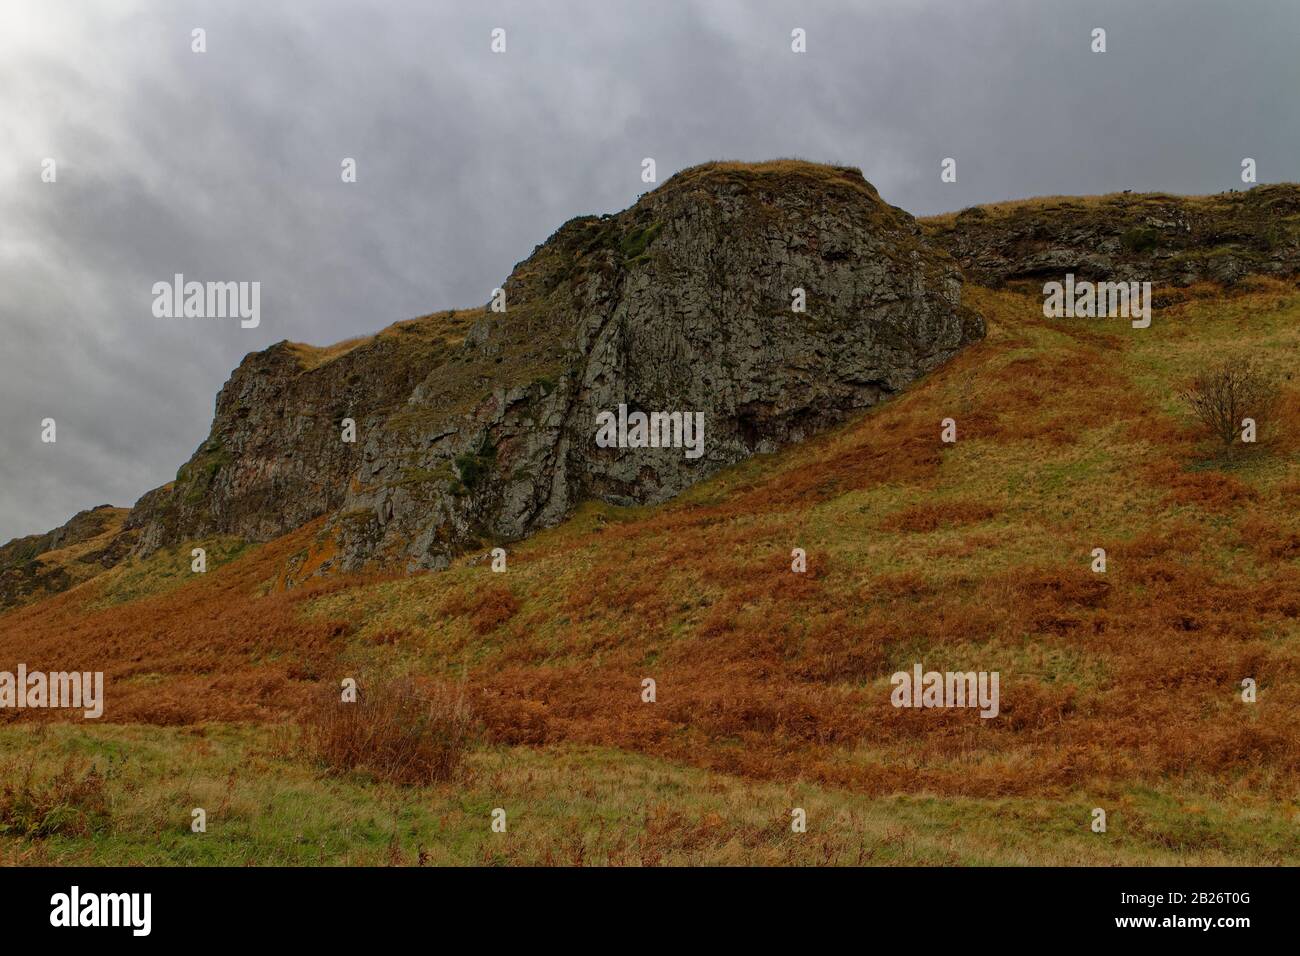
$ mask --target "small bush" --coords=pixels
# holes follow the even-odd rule
[[[620,248],[625,258],[634,260],[642,256],[648,247],[656,238],[662,227],[662,223],[654,223],[649,226],[638,228],[625,235],[620,243]]]
[[[1158,244],[1159,234],[1154,228],[1132,228],[1121,234],[1120,239],[1122,245],[1128,252],[1143,254],[1153,251]]]
[[[1272,411],[1277,399],[1277,388],[1272,379],[1248,359],[1230,359],[1215,367],[1199,374],[1182,394],[1183,399],[1200,422],[1227,446],[1231,446],[1238,437],[1245,417],[1252,417],[1258,424]]]
[[[3,768],[4,783],[0,787],[0,834],[33,838],[43,838],[58,834],[83,836],[104,828],[108,823],[110,814],[105,776],[94,765],[82,766],[70,759],[62,769],[46,780],[37,782],[32,766],[20,771],[13,765]]]
[[[475,722],[462,687],[454,690],[441,685],[430,688],[418,687],[412,679],[359,681],[356,702],[341,702],[339,690],[332,686],[325,688],[314,701],[305,721],[302,742],[308,756],[336,773],[364,769],[382,780],[405,785],[421,785],[451,779],[459,768],[472,739]]]
[[[472,454],[463,454],[455,458],[454,462],[460,486],[467,493],[472,493],[494,468],[497,450],[489,438],[485,436],[478,451]]]

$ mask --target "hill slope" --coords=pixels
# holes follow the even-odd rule
[[[1176,846],[1180,861],[1300,860],[1293,815],[1297,790],[1300,641],[1300,472],[1294,383],[1286,414],[1264,446],[1231,461],[1218,460],[1169,397],[1186,372],[1227,347],[1264,346],[1280,369],[1300,344],[1300,299],[1293,288],[1262,283],[1234,298],[1202,297],[1159,312],[1148,337],[1049,326],[1031,296],[985,292],[975,296],[990,321],[989,339],[913,390],[818,440],[726,471],[671,503],[639,509],[590,504],[568,523],[512,549],[506,574],[470,557],[444,572],[375,582],[338,577],[283,591],[284,571],[309,556],[312,527],[242,555],[178,589],[160,576],[188,556],[137,559],[67,593],[0,618],[0,655],[40,668],[75,659],[109,674],[111,721],[159,723],[281,719],[306,699],[317,681],[390,670],[465,678],[495,746],[542,747],[526,764],[564,763],[568,787],[592,774],[620,789],[639,779],[623,758],[573,761],[571,746],[600,745],[725,774],[829,788],[825,812],[882,815],[879,827],[835,837],[836,857],[851,863],[864,847],[890,858],[887,819],[922,841],[899,859],[1152,861]],[[987,722],[968,712],[894,710],[887,675],[917,662],[928,668],[1001,671],[1001,718]],[[663,838],[676,860],[720,859],[744,816],[703,838],[691,835],[712,810],[688,801]],[[559,802],[544,833],[528,836],[513,859],[541,860],[576,805]],[[1118,807],[1111,855],[1086,842],[1088,809]],[[900,793],[940,795],[925,814],[869,798]],[[924,849],[922,818],[950,827],[949,851]],[[939,445],[937,421],[952,414],[960,425],[956,446]],[[256,858],[286,850],[262,824]],[[1106,576],[1087,570],[1095,546],[1110,552]],[[664,801],[632,789],[636,818]],[[807,548],[809,572],[791,573],[790,548]],[[1259,703],[1241,703],[1240,680],[1258,680]],[[658,703],[640,703],[643,677],[657,679]],[[1003,827],[990,800],[1014,798]],[[82,724],[76,733],[93,741],[113,730]],[[437,842],[422,828],[402,845]],[[244,743],[220,751],[243,763]],[[804,852],[775,835],[780,854]]]
[[[410,861],[429,851],[436,862],[1300,862],[1300,393],[1293,374],[1300,345],[1300,293],[1293,281],[1245,276],[1229,290],[1205,283],[1166,292],[1149,329],[1103,320],[1044,320],[1038,289],[966,287],[963,299],[986,319],[987,336],[900,394],[805,442],[725,468],[670,501],[635,507],[588,501],[568,521],[511,546],[505,574],[471,552],[438,574],[311,577],[323,559],[323,518],[261,545],[207,537],[212,569],[199,580],[188,574],[188,541],[128,560],[65,593],[0,616],[0,660],[105,670],[111,695],[104,724],[59,728],[37,745],[29,727],[3,728],[0,751],[49,769],[70,752],[134,755],[114,796],[117,815],[107,843],[70,836],[37,846],[0,839],[0,858],[229,862]],[[354,777],[323,782],[256,726],[292,716],[321,683],[391,673],[463,682],[486,733],[464,781],[430,788],[384,788]],[[1282,381],[1283,400],[1257,446],[1226,455],[1202,434],[1175,397],[1189,376],[1225,354],[1249,353]],[[919,663],[928,669],[1000,671],[1001,714],[893,708],[889,675]],[[228,830],[206,844],[184,839],[186,807],[225,800]],[[503,804],[513,813],[510,841],[490,842],[485,814]],[[789,834],[790,807],[810,807],[810,840]],[[1108,834],[1089,832],[1091,807],[1111,814]],[[956,419],[958,442],[940,442],[942,419]],[[1089,570],[1095,547],[1108,551],[1106,574]],[[791,571],[792,548],[807,550],[807,572]],[[1258,682],[1258,702],[1242,702],[1242,679]],[[645,677],[657,681],[657,702],[641,702]],[[183,731],[115,725],[188,725]]]

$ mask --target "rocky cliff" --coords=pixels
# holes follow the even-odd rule
[[[1206,281],[1230,285],[1247,274],[1300,274],[1300,187],[1282,184],[1198,198],[1153,194],[1045,198],[996,204],[919,221],[883,202],[858,170],[783,161],[753,165],[718,162],[683,171],[618,215],[574,218],[518,265],[504,283],[504,313],[482,308],[434,313],[328,349],[284,342],[246,357],[219,394],[211,432],[173,482],[145,495],[124,519],[122,509],[84,512],[60,530],[0,547],[0,608],[66,588],[125,556],[219,534],[265,541],[324,515],[329,543],[321,568],[359,568],[371,563],[437,568],[467,548],[512,540],[563,519],[584,497],[626,503],[662,501],[724,466],[796,441],[896,392],[983,334],[982,319],[961,305],[961,277],[987,285],[1064,276],[1175,285]],[[657,412],[702,415],[704,434],[698,458],[681,447],[602,447],[595,439],[601,415],[621,408],[625,417]],[[806,312],[792,311],[795,289],[804,289]],[[355,442],[343,441],[347,419],[355,421]]]
[[[1209,196],[1185,197],[1160,193],[1142,194],[1121,193],[1094,197],[1051,197],[982,206],[921,220],[926,235],[958,260],[968,281],[995,287],[1013,279],[1059,278],[1068,272],[1093,281],[1150,281],[1154,284],[1185,286],[1204,280],[1229,285],[1250,274],[1288,276],[1300,273],[1300,186],[1279,183]]]
[[[405,402],[429,371],[450,354],[455,323],[413,322],[395,324],[372,338],[323,349],[283,342],[246,357],[219,393],[210,435],[177,474],[175,481],[143,496],[126,520],[126,529],[137,534],[136,552],[148,554],[163,546],[216,534],[231,534],[258,541],[271,539],[339,506],[359,460],[355,444],[341,441],[343,419],[354,419],[359,434],[376,429]]]
[[[320,350],[283,343],[246,358],[220,393],[211,434],[170,485],[144,496],[127,520],[140,552],[218,532],[264,541],[325,513],[338,550],[333,565],[353,569],[375,562],[438,568],[463,549],[515,539],[561,520],[586,496],[623,503],[662,501],[724,466],[800,439],[905,387],[983,334],[982,320],[960,304],[961,275],[953,259],[926,241],[913,217],[885,203],[857,170],[780,161],[761,165],[711,164],[682,172],[620,214],[572,219],[516,267],[504,284],[504,308],[434,314],[389,328],[372,339]],[[626,414],[660,412],[702,416],[703,441],[698,458],[679,447],[598,447],[597,417],[622,405]],[[342,422],[356,420],[356,443],[342,441]],[[797,288],[803,290],[807,311],[793,311]]]

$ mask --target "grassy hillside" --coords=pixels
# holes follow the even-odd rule
[[[308,579],[330,547],[317,523],[257,549],[211,541],[209,573],[186,580],[183,548],[118,567],[63,594],[0,616],[0,661],[106,671],[108,692],[105,721],[52,725],[48,714],[0,712],[0,753],[8,780],[30,768],[37,789],[71,759],[73,776],[105,771],[83,821],[43,837],[0,835],[0,862],[420,862],[513,862],[1161,863],[1300,862],[1300,381],[1300,294],[1291,283],[1250,279],[1229,295],[1203,285],[1167,297],[1145,331],[1120,320],[1044,320],[1037,288],[965,292],[988,321],[989,337],[901,396],[800,447],[739,465],[664,506],[628,509],[588,504],[569,522],[512,547],[504,575],[475,555],[445,571],[408,577]],[[356,774],[327,778],[268,727],[296,715],[318,683],[402,673],[465,683],[483,730],[462,780],[428,789],[393,788]],[[1225,455],[1195,426],[1175,396],[1190,376],[1225,354],[1249,353],[1283,382],[1283,400],[1257,446]],[[999,670],[1002,715],[891,707],[889,674],[919,662],[929,670]],[[215,821],[204,836],[187,833],[190,807],[206,806]],[[487,814],[498,805],[511,813],[508,834],[491,834]],[[809,809],[808,834],[789,832],[790,807]],[[1090,810],[1108,809],[1108,833],[1089,832]],[[940,420],[957,420],[957,444],[940,443]],[[1095,547],[1107,549],[1107,574],[1088,570]],[[793,547],[807,549],[808,572],[791,572]],[[1242,678],[1258,681],[1258,702],[1241,702]],[[657,681],[657,703],[640,701],[644,677]]]
[[[91,732],[60,724],[40,731],[0,729],[0,768],[37,767],[36,793],[60,829],[35,839],[0,834],[0,865],[989,865],[1278,864],[1296,859],[1295,825],[1267,799],[1205,789],[1129,787],[1109,801],[1108,834],[1093,834],[1087,827],[1093,796],[979,799],[913,794],[874,797],[804,781],[763,781],[715,773],[605,747],[486,747],[475,752],[457,781],[428,787],[397,787],[358,776],[326,777],[283,752],[281,736],[263,727],[222,725],[181,728],[106,725]],[[85,781],[93,766],[103,778],[79,791],[41,784],[59,774],[75,782]],[[499,806],[507,811],[507,832],[492,833],[489,814]],[[792,807],[807,811],[807,833],[790,832]],[[207,810],[207,832],[191,833],[191,810]],[[13,802],[0,789],[0,813]]]
[[[74,586],[97,575],[120,558],[116,551],[116,540],[129,510],[105,505],[79,513],[61,528],[42,535],[32,535],[15,539],[0,547],[0,611],[16,606],[35,602]]]

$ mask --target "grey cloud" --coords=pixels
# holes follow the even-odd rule
[[[484,302],[514,264],[572,215],[621,209],[647,188],[639,179],[641,157],[654,156],[661,181],[677,169],[709,159],[790,156],[858,165],[889,201],[920,215],[1017,196],[1136,189],[1207,192],[1237,187],[1240,157],[1256,157],[1262,181],[1300,180],[1300,131],[1294,98],[1300,71],[1293,49],[1300,13],[1293,1],[1003,2],[534,2],[227,2],[7,0],[0,28],[0,318],[4,337],[0,360],[0,540],[53,527],[81,508],[108,501],[124,505],[171,477],[205,435],[216,391],[243,355],[283,338],[326,344],[436,309]],[[149,287],[177,272],[196,279],[258,280],[264,289],[262,326],[242,331],[234,321],[154,319]],[[58,184],[41,184],[38,163],[49,154],[61,162]],[[487,37],[495,25],[508,29],[509,53],[492,56]],[[345,155],[358,159],[359,182],[342,185],[338,166]],[[188,33],[197,25],[208,30],[208,53],[191,54]],[[1108,29],[1108,54],[1087,52],[1093,26]],[[40,443],[40,419],[59,420],[58,445]],[[788,52],[793,26],[808,30],[808,54]],[[939,161],[958,159],[958,183],[939,183]]]

